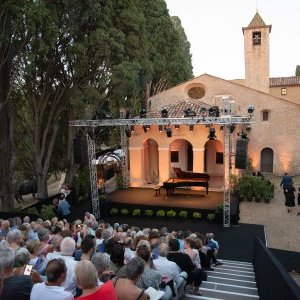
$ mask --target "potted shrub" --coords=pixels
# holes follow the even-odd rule
[[[153,210],[149,209],[148,209],[144,211],[144,215],[149,217],[153,216]]]
[[[124,209],[121,209],[120,213],[122,214],[120,215],[127,216],[129,214],[129,210],[127,208],[123,208]]]
[[[207,215],[207,220],[211,222],[215,220],[216,216],[214,213],[211,213]]]
[[[193,212],[192,216],[194,220],[195,219],[199,219],[198,220],[202,218],[202,214],[199,212],[195,212],[197,211]]]
[[[110,214],[113,215],[117,215],[119,211],[117,208],[111,208],[110,210]]]
[[[253,194],[252,185],[251,181],[253,176],[247,175],[245,175],[240,178],[238,186],[239,187],[239,191],[241,199],[245,200],[252,201]]]
[[[159,210],[156,212],[156,216],[160,218],[165,217],[165,211],[163,210]]]
[[[173,218],[176,216],[176,212],[173,210],[168,210],[170,211],[167,211],[166,215],[168,216],[166,217]]]
[[[132,215],[133,216],[141,216],[141,209],[134,209]]]
[[[181,219],[187,219],[188,213],[187,211],[180,211],[179,214],[178,214]]]

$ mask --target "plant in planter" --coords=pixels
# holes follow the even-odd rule
[[[144,211],[144,215],[149,217],[153,216],[153,210],[149,209],[148,209]]]
[[[129,210],[127,208],[123,208],[124,209],[121,209],[120,213],[122,214],[120,215],[127,216],[129,214]]]
[[[252,185],[252,178],[250,178],[254,176],[246,175],[240,178],[238,186],[240,194],[241,199],[248,200],[248,201],[252,201],[253,194]]]
[[[211,213],[207,215],[207,220],[211,222],[215,220],[216,216],[214,213]]]
[[[188,213],[187,211],[180,211],[179,214],[178,214],[181,219],[187,219]]]
[[[141,216],[141,209],[134,209],[132,215],[133,216]]]
[[[117,215],[119,212],[120,211],[116,208],[111,208],[110,210],[110,214],[113,215]]]
[[[30,207],[23,211],[24,213],[29,214],[39,215],[38,209],[35,207]]]
[[[199,212],[193,212],[192,216],[193,216],[194,219],[198,219],[198,220],[202,218],[202,214]]]
[[[156,212],[156,216],[160,218],[165,217],[165,213],[166,214],[164,210],[160,210]]]
[[[166,215],[168,216],[166,217],[173,218],[176,216],[176,212],[173,210],[168,210],[170,211],[167,211]]]

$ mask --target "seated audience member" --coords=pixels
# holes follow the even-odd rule
[[[207,271],[212,271],[215,269],[211,268],[211,262],[213,255],[213,253],[211,249],[210,248],[203,245],[203,242],[201,238],[195,238],[194,241],[194,248],[198,250],[199,255],[201,264],[201,268]]]
[[[178,231],[177,235],[176,235],[178,242],[179,240],[180,247],[180,251],[183,251],[184,249],[184,236],[183,231]]]
[[[124,250],[125,248],[124,256],[126,263],[131,259],[134,257],[134,251],[132,251],[133,243],[133,241],[131,237],[125,237],[124,242]]]
[[[9,231],[10,227],[10,222],[7,220],[3,220],[1,221],[0,234],[0,241],[3,240],[5,240]]]
[[[13,271],[14,273],[14,275],[19,275],[17,276],[23,275],[27,264],[29,264],[30,258],[30,254],[27,248],[21,247],[23,248],[19,248],[15,253],[15,266],[16,266]],[[30,276],[33,284],[42,282],[42,280],[40,274],[34,269],[32,269],[31,272]]]
[[[65,281],[67,273],[67,268],[65,263],[62,259],[54,258],[48,262],[46,269],[46,273],[47,281],[42,283],[35,284],[32,289],[30,297],[30,300],[70,300],[74,300],[72,293],[64,290],[64,287],[61,286],[64,281]]]
[[[215,266],[221,265],[224,264],[217,260],[217,256],[219,251],[219,243],[215,240],[214,239],[214,234],[212,233],[208,233],[206,234],[207,246],[212,250],[213,254],[212,261]]]
[[[83,259],[76,265],[75,272],[76,282],[78,287],[82,290],[82,295],[75,299],[82,300],[99,300],[97,299],[106,300],[118,300],[116,293],[111,281],[105,283],[99,287],[98,282],[98,273],[94,265],[88,260]]]
[[[90,260],[92,256],[95,252],[95,236],[91,235],[87,235],[82,241],[81,244],[81,248],[82,254],[80,258],[81,260],[84,259]]]
[[[41,246],[39,241],[33,240],[35,241],[30,241],[26,244],[26,248],[27,248],[30,254],[30,259],[29,264],[33,266],[33,268],[39,272],[41,269],[44,259],[40,254],[39,256],[40,248]]]
[[[110,239],[111,239],[113,235],[113,231],[112,228],[108,228],[104,229],[104,230],[102,234],[103,239],[102,243],[98,245],[97,250],[97,251],[102,253],[106,252],[106,245]]]
[[[110,259],[108,255],[103,253],[96,253],[91,259],[91,261],[94,265],[98,273],[98,277],[99,279],[98,284],[99,286],[108,281],[114,273],[113,271],[109,269]]]
[[[189,255],[180,251],[180,245],[178,240],[176,239],[172,239],[174,240],[170,240],[169,244],[170,250],[168,255],[167,258],[171,261],[175,262],[180,269],[182,271],[186,272],[188,276],[187,279],[187,285],[190,285],[194,287],[192,291],[188,291],[196,295],[201,295],[200,291],[199,293],[199,288],[202,282],[206,277],[204,272],[200,269],[195,266],[192,261]]]
[[[149,243],[150,242],[152,257],[153,259],[157,259],[159,254],[159,235],[157,231],[152,230],[149,234],[148,239]]]
[[[1,298],[1,300],[14,300],[12,299],[21,300],[29,300],[32,287],[32,281],[30,276],[22,275],[13,275],[13,268],[15,261],[15,251],[11,248],[4,245],[0,245],[0,269],[3,269],[3,288]]]
[[[29,232],[29,240],[39,240],[37,231],[38,229],[37,223],[33,221],[30,224],[31,228]]]
[[[116,276],[121,277],[125,277],[126,275],[126,266],[124,263],[124,251],[125,251],[123,246],[116,242],[112,247],[111,253],[110,254],[110,258],[109,269],[113,271]]]
[[[194,238],[189,237],[185,239],[185,243],[183,252],[189,255],[192,261],[195,265],[197,268],[201,268],[200,257],[199,258],[199,253],[197,249],[194,249]]]
[[[98,228],[98,230],[97,228],[95,232],[96,240],[96,246],[97,248],[99,244],[100,245],[103,241],[102,234],[102,229]]]
[[[74,239],[70,237],[66,237],[62,240],[60,248],[61,249],[61,253],[59,257],[63,259],[67,267],[67,274],[66,279],[62,286],[66,289],[64,290],[71,292],[75,297],[76,291],[75,272],[74,272],[77,261],[75,261],[73,255],[75,251],[76,245]]]
[[[6,238],[6,242],[7,242],[9,247],[14,250],[16,251],[18,249],[23,246],[22,234],[20,230],[16,229],[13,229],[9,231]]]
[[[187,276],[186,272],[179,273],[179,269],[177,265],[177,264],[172,261],[168,260],[167,255],[168,257],[169,251],[169,247],[166,243],[161,243],[159,246],[159,255],[157,259],[153,260],[153,262],[157,270],[162,276],[164,281],[167,282],[172,280],[175,284],[174,289],[175,287],[175,293],[176,295],[176,290],[177,288],[178,298],[180,298],[184,293],[184,287],[186,282]]]
[[[50,232],[48,229],[44,228],[40,228],[38,231],[38,237],[41,244],[40,245],[40,250],[38,254],[39,256],[43,256],[44,259],[49,252],[53,252],[53,248],[49,243],[51,240],[50,236]]]
[[[142,300],[146,300],[150,297],[142,290],[135,285],[144,271],[145,263],[140,257],[134,257],[128,262],[126,270],[126,278],[120,278],[116,277],[112,279],[114,285],[118,300],[133,300],[137,299]]]
[[[85,213],[84,221],[85,223],[90,224],[93,226],[96,221],[96,219],[94,215],[88,212]]]

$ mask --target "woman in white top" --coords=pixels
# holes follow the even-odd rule
[[[199,258],[199,253],[197,249],[194,249],[194,239],[190,237],[189,237],[185,239],[184,249],[183,252],[189,255],[192,261],[195,265],[197,268],[201,268],[200,257]]]

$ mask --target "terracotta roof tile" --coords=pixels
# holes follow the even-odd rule
[[[249,24],[248,26],[249,28],[258,27],[265,27],[266,25],[262,18],[261,17],[257,11],[255,15]]]
[[[300,76],[292,76],[290,77],[285,77],[271,78],[269,79],[269,83],[270,87],[287,86],[300,86]]]
[[[185,101],[181,101],[174,104],[169,105],[165,106],[159,110],[154,110],[147,113],[147,117],[150,118],[160,118],[161,116],[161,110],[165,108],[168,112],[168,116],[171,118],[179,118],[184,117],[184,111],[188,109],[190,109],[196,113],[196,116],[200,116],[200,110],[203,106],[207,109],[212,106],[205,103],[199,102],[197,104],[186,100]]]

